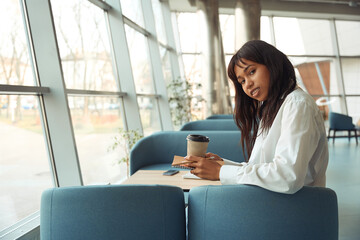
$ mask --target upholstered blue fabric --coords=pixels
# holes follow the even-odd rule
[[[241,185],[228,185],[226,186],[209,186],[197,187],[190,190],[188,208],[188,228],[189,240],[196,240],[200,239],[213,240],[241,239],[252,240],[266,239],[287,240],[338,240],[338,218],[337,197],[334,191],[326,188],[312,187],[305,187],[294,194],[290,195],[272,192],[255,186]]]
[[[348,131],[348,137],[350,141],[350,137],[355,137],[356,141],[356,144],[358,144],[357,135],[357,130],[352,122],[352,117],[342,114],[333,112],[329,112],[329,127],[328,138],[333,138],[333,142],[335,141],[336,135],[336,131]],[[331,131],[332,129],[333,131],[333,136],[330,135]],[[351,132],[354,132],[354,135],[351,135]]]
[[[329,124],[331,129],[342,130],[349,130],[354,129],[355,126],[354,125],[352,122],[352,117],[343,114],[332,112],[330,112],[329,115]]]
[[[230,119],[214,119],[210,121],[208,120],[201,120],[188,122],[181,126],[180,131],[199,130],[208,130],[229,131],[239,131],[239,129],[236,124],[234,120]]]
[[[207,120],[218,119],[233,119],[233,115],[231,114],[215,114],[217,115],[212,115],[206,118]]]
[[[134,239],[138,240],[159,239],[163,240],[174,239],[184,240],[186,234],[185,221],[185,214],[184,195],[182,189],[172,186],[148,185],[118,185],[114,186],[96,186],[76,187],[56,188],[47,190],[43,193],[41,201],[40,224],[41,239],[44,240],[84,239],[88,240],[111,239]]]
[[[186,138],[188,134],[200,134],[208,136],[210,140],[208,147],[208,152],[215,153],[224,158],[239,162],[244,162],[243,152],[240,143],[240,139],[241,135],[239,131],[164,131],[151,134],[151,135],[143,138],[136,143],[130,153],[130,174],[133,174],[140,169],[163,170],[171,168],[171,164],[173,160],[173,155],[186,156],[187,148],[187,142]]]

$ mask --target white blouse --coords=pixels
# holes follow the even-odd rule
[[[220,180],[222,184],[247,184],[259,186],[272,191],[291,194],[296,192],[304,186],[320,186],[325,187],[326,178],[325,174],[328,162],[328,149],[326,133],[322,116],[312,97],[301,89],[297,88],[291,93],[286,98],[279,110],[270,129],[267,133],[263,133],[257,137],[248,163],[238,163],[224,159],[224,164],[221,168],[220,173]],[[262,133],[260,127],[258,133]]]

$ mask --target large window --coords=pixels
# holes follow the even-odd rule
[[[109,149],[114,143],[114,135],[118,132],[118,128],[123,128],[123,123],[121,115],[120,103],[118,98],[110,97],[104,97],[70,96],[69,99],[72,121],[74,129],[81,170],[84,184],[109,183],[115,183],[125,178],[127,173],[125,163],[119,163],[119,160],[125,155],[121,148],[114,151]]]
[[[166,36],[164,32],[164,21],[161,20],[162,13],[159,1],[146,2],[147,7],[142,7],[143,10],[137,6],[140,1],[131,1],[121,0],[121,5],[124,10],[124,16],[132,21],[126,21],[125,29],[128,49],[131,61],[132,72],[134,80],[140,114],[144,135],[148,135],[154,132],[159,131],[164,129],[164,121],[170,120],[165,120],[164,115],[170,112],[165,110],[160,103],[160,95],[166,94],[166,86],[164,86],[170,77],[166,65],[166,58],[163,51],[165,49],[160,49],[159,42],[164,46],[167,44]],[[143,15],[154,16],[153,21],[142,22]],[[157,47],[151,50],[152,46]],[[156,37],[158,33],[160,38]],[[163,92],[159,89],[165,89]],[[152,9],[152,13],[148,12]]]
[[[343,21],[324,19],[312,19],[288,17],[261,16],[261,39],[275,46],[280,50],[287,54],[295,67],[298,83],[317,100],[326,120],[329,111],[333,111],[348,114],[353,117],[355,124],[360,118],[360,113],[356,104],[360,98],[359,73],[360,42],[355,40],[360,38],[360,21]],[[177,19],[186,78],[193,80],[201,81],[202,57],[199,49],[200,43],[198,33],[199,23],[196,13],[177,13]],[[240,30],[234,27],[234,15],[219,15],[225,54],[225,66],[237,49],[234,50],[235,32]],[[232,83],[230,83],[230,94],[234,97],[234,91]]]
[[[39,209],[40,203],[40,197],[43,190],[53,186],[52,175],[49,166],[48,157],[42,124],[43,116],[39,107],[39,97],[31,95],[10,94],[6,95],[0,95],[0,129],[1,133],[0,146],[0,230],[13,224],[23,218],[28,216]],[[0,10],[0,21],[7,24],[2,24],[0,30],[0,84],[13,85],[26,85],[35,86],[29,52],[27,45],[25,29],[24,30],[19,1],[4,1]]]
[[[53,12],[64,76],[67,89],[106,91],[119,91],[115,80],[110,51],[110,43],[107,32],[104,11],[87,1],[71,1],[52,1]],[[119,98],[99,96],[94,92],[90,96],[76,95],[69,96],[68,100],[82,174],[82,178],[85,185],[99,183],[116,182],[126,177],[126,168],[117,162],[124,154],[118,151],[109,153],[108,148],[112,145],[113,137],[116,133],[118,128],[124,128],[121,115],[122,103]]]
[[[156,27],[157,38],[159,42],[165,45],[169,43],[168,42],[166,38],[166,34],[165,30],[164,19],[161,7],[161,4],[159,0],[152,0],[152,6],[154,14],[154,18]]]
[[[204,63],[201,53],[201,47],[202,45],[200,33],[200,29],[198,15],[195,13],[178,13],[177,16],[178,27],[180,42],[180,46],[182,54],[182,59],[184,67],[185,77],[188,82],[195,88],[193,92],[193,98],[201,99],[203,95],[203,91],[202,90],[204,85],[202,77],[202,67]],[[195,120],[204,119],[206,115],[204,106],[205,102],[199,102],[198,104],[192,105],[191,109],[192,113],[192,119]],[[231,24],[233,18],[227,16],[223,16],[223,21]],[[230,36],[230,27],[226,27],[226,30]],[[225,50],[231,51],[231,46]],[[231,42],[231,38],[230,40],[227,42]]]
[[[201,39],[200,35],[199,22],[197,14],[193,13],[177,13],[177,19],[179,35],[181,48],[181,52],[184,53],[199,53],[201,50],[201,43],[200,39]]]
[[[349,115],[353,117],[355,123],[360,127],[360,106],[359,108],[360,98],[359,94],[360,88],[360,57],[356,58],[355,57],[351,58],[341,58],[341,68],[343,72],[345,91],[346,95],[353,95],[346,98],[347,106],[349,113]]]
[[[163,9],[168,11],[166,16],[171,16],[167,4],[164,8],[159,0],[148,1],[97,1],[71,0],[57,1],[53,0],[25,1],[10,0],[2,3],[0,10],[0,19],[3,24],[0,29],[0,127],[3,137],[0,141],[0,232],[1,237],[14,233],[14,229],[38,220],[41,192],[50,187],[112,183],[117,183],[125,178],[127,173],[126,164],[120,161],[126,154],[122,147],[111,150],[120,128],[139,131],[147,135],[168,128],[171,120],[166,102],[166,88],[164,78],[171,82],[175,62],[170,60],[170,56],[176,52],[173,45],[169,46],[165,26],[170,19],[164,20]],[[157,34],[150,30],[156,26],[149,26],[149,23],[156,23]]]
[[[235,46],[235,19],[234,15],[219,15],[220,26],[221,30],[224,52],[228,54],[229,53],[233,53],[236,51]]]
[[[103,10],[95,6],[88,1],[76,0],[55,1],[51,1],[54,16],[55,26],[66,86],[68,88],[90,90],[117,91],[117,89],[113,73],[112,63],[111,65],[110,47]]]
[[[348,114],[353,117],[355,124],[360,116],[359,112],[355,106],[359,97],[359,89],[358,80],[359,58],[360,44],[352,40],[360,37],[359,22],[325,20],[286,18],[274,17],[274,30],[276,42],[276,46],[286,54],[293,56],[291,58],[298,74],[297,77],[300,83],[315,99],[324,98],[321,102],[328,103],[325,105],[321,104],[318,106],[326,112],[325,117],[326,119],[328,111],[338,112]],[[343,99],[343,95],[353,95]],[[317,55],[329,57],[312,57]],[[344,56],[354,56],[351,58]],[[299,55],[299,57],[294,56]]]
[[[304,19],[290,18],[274,17],[274,26],[276,45],[278,49],[289,55],[334,55],[332,44],[333,38],[332,40],[330,29],[330,22],[327,20],[314,20]]]
[[[52,175],[50,171],[44,138],[41,123],[41,115],[39,109],[37,96],[3,95],[0,99],[2,106],[0,110],[0,128],[2,136],[0,139],[0,151],[1,155],[0,160],[0,210],[1,214],[0,223],[0,229],[7,227],[38,210],[40,206],[40,199],[42,191],[53,186]]]
[[[28,85],[33,86],[34,84],[33,73],[31,67],[29,54],[23,24],[20,7],[18,1],[14,0],[8,0],[10,1],[3,2],[0,11],[0,20],[2,23],[0,30],[0,84],[23,85]]]
[[[360,43],[355,39],[359,39],[360,35],[360,23],[358,20],[357,22],[353,21],[336,21],[336,27],[338,42],[340,53],[340,55],[345,56],[353,56],[360,55]]]
[[[328,111],[341,112],[339,93],[340,92],[339,88],[341,87],[338,83],[336,75],[335,62],[333,58],[305,57],[290,57],[290,59],[295,68],[296,76],[299,85],[306,91],[310,94],[314,96],[314,100],[320,101],[319,106],[322,111],[324,111],[324,118],[327,119]],[[329,104],[324,105],[322,104],[326,102]],[[329,97],[324,97],[324,96],[332,95]]]
[[[136,90],[137,93],[144,93],[151,94],[155,93],[154,85],[152,77],[152,72],[151,65],[149,57],[149,52],[146,37],[140,33],[128,26],[125,26],[126,33],[129,51],[130,53],[132,69],[133,71]]]
[[[145,27],[144,22],[144,20],[142,12],[141,0],[120,0],[121,4],[122,12],[124,16],[125,16],[135,23],[141,26],[141,27]]]

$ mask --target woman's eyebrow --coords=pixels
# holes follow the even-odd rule
[[[248,72],[246,71],[252,66],[254,65],[247,65],[244,70],[244,72]]]
[[[246,73],[248,69],[252,66],[254,65],[249,64],[251,65],[247,65],[244,69],[244,73]],[[238,77],[237,75],[237,79],[241,78],[240,74]],[[244,68],[242,67],[238,66],[241,68]]]

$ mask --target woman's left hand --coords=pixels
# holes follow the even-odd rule
[[[221,165],[212,159],[194,156],[186,156],[185,159],[192,162],[190,162],[184,165],[186,166],[194,168],[190,172],[195,175],[201,178],[212,180],[219,180],[219,176]]]

